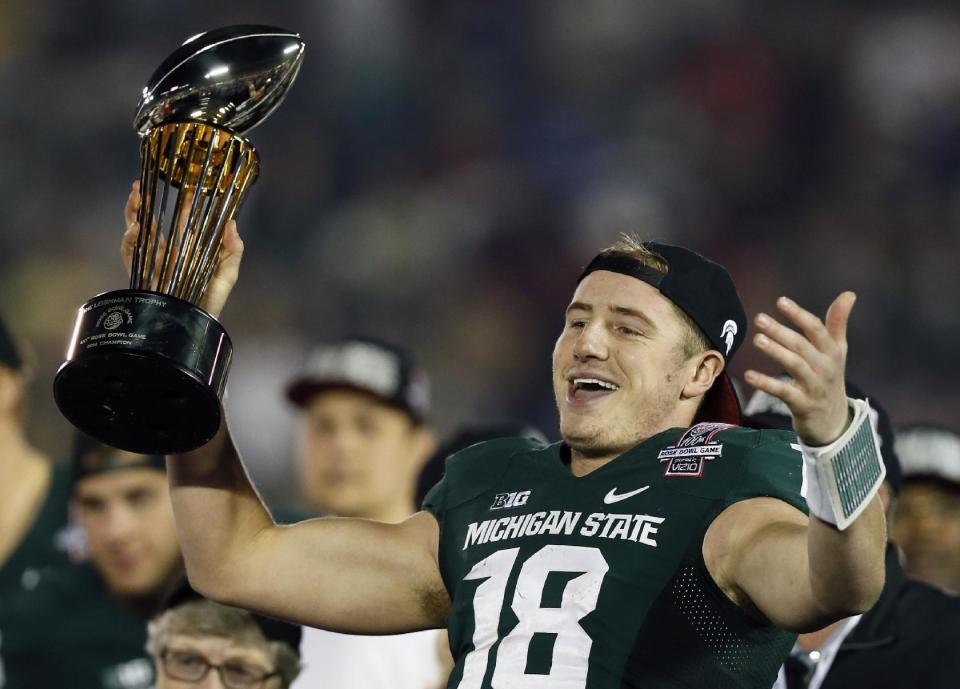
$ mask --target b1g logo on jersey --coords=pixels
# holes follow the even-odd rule
[[[676,443],[660,451],[657,458],[662,462],[667,464],[664,472],[665,477],[702,477],[706,461],[722,456],[723,444],[713,440],[720,431],[733,427],[729,424],[719,423],[700,423],[687,430]]]
[[[530,490],[521,491],[506,493],[500,493],[495,495],[493,503],[489,509],[492,510],[525,506],[531,494]]]

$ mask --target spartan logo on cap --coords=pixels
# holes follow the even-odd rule
[[[727,320],[723,325],[721,335],[726,344],[726,350],[725,354],[729,355],[734,342],[734,339],[738,331],[738,328],[736,322],[732,320]]]

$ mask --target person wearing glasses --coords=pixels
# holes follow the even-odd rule
[[[156,689],[210,689],[287,689],[300,672],[299,652],[301,628],[237,608],[222,605],[201,597],[185,583],[171,596],[167,609],[148,623],[147,649],[155,664]]]

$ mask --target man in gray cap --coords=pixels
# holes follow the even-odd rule
[[[401,522],[416,511],[417,478],[435,448],[434,435],[427,422],[430,406],[428,378],[405,351],[392,344],[365,337],[353,337],[315,347],[300,375],[288,384],[288,400],[302,410],[297,449],[302,489],[312,511],[320,515],[363,518],[392,523]],[[445,674],[441,654],[446,652],[444,635],[436,631],[381,637],[348,635],[309,628],[305,630],[302,647],[304,669],[294,686],[306,689],[313,686],[361,688],[428,689],[439,686]]]
[[[905,552],[907,573],[918,579],[953,592],[960,592],[960,436],[949,430],[928,425],[914,425],[898,430],[896,448],[903,464],[904,482],[892,538]]]
[[[319,514],[365,518],[388,522],[399,522],[413,514],[417,507],[415,503],[417,477],[435,447],[434,435],[427,423],[430,405],[429,382],[423,370],[417,367],[407,353],[395,345],[365,337],[354,337],[315,347],[301,374],[289,383],[286,392],[289,401],[302,411],[297,450],[303,492],[312,510]]]

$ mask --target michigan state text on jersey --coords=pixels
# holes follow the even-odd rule
[[[439,563],[454,606],[448,628],[456,665],[448,687],[462,689],[501,687],[554,687],[594,689],[700,687],[769,687],[795,636],[747,614],[724,596],[707,573],[701,549],[706,528],[725,507],[739,500],[761,496],[777,497],[803,510],[801,460],[792,434],[776,431],[756,431],[719,424],[704,424],[688,429],[670,429],[655,436],[588,475],[576,478],[565,465],[562,444],[545,446],[526,439],[501,440],[477,445],[449,458],[445,479],[427,496],[424,505],[441,523]]]

